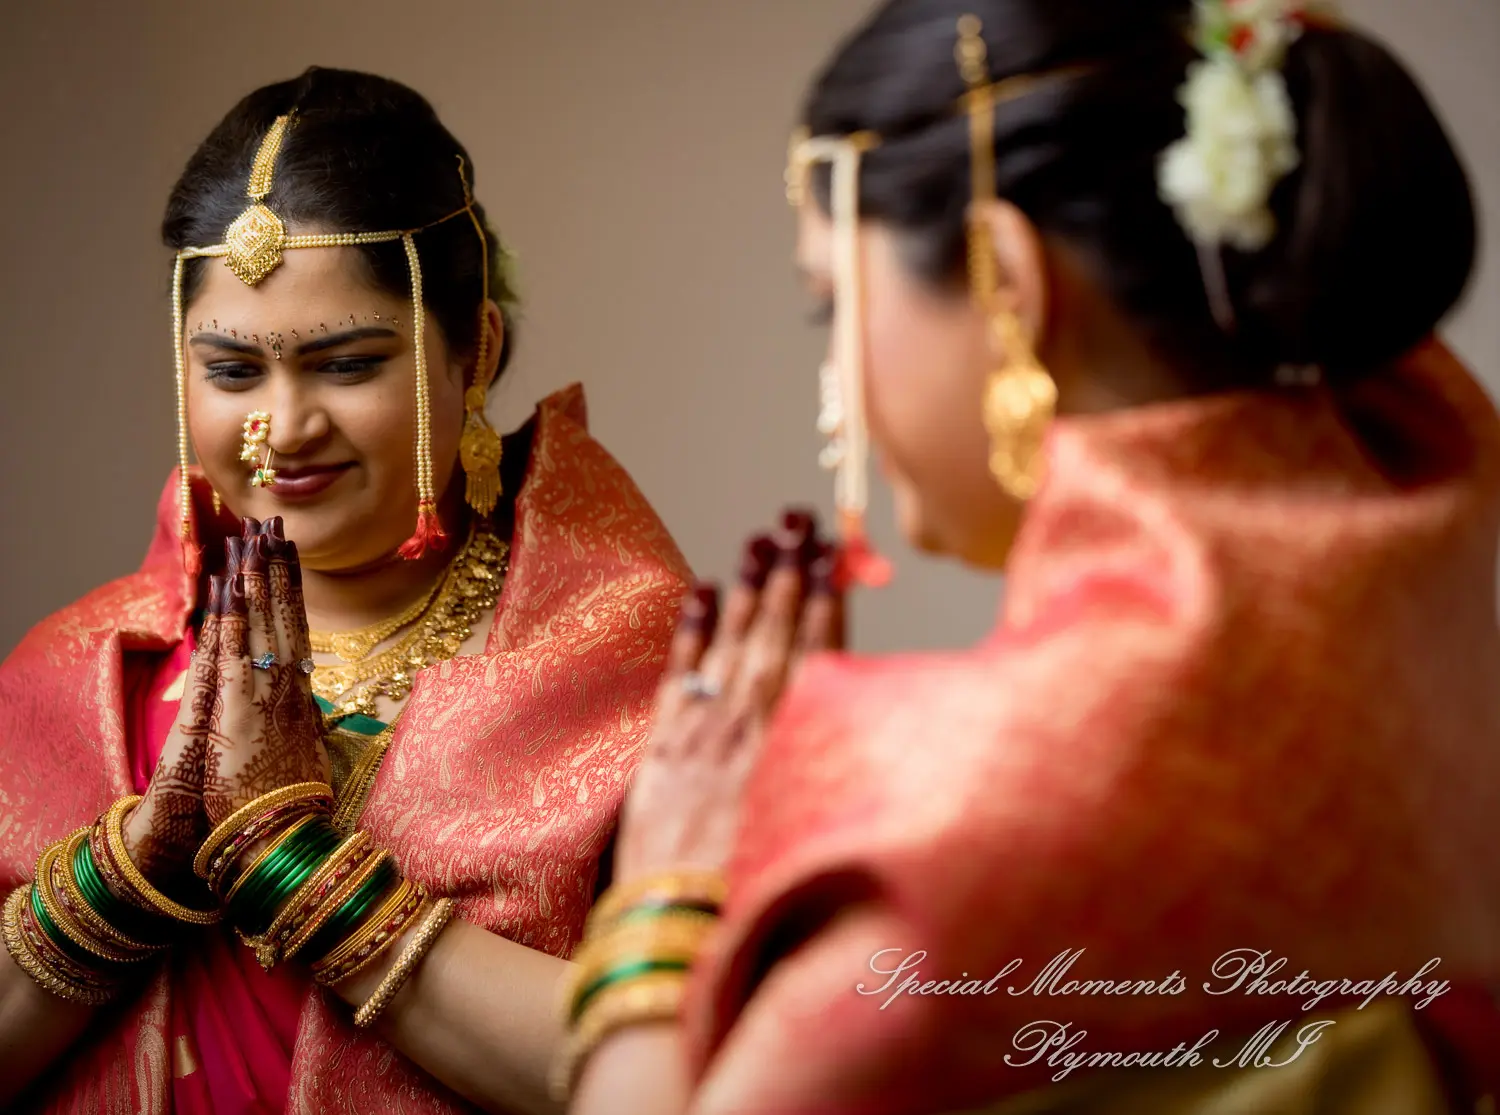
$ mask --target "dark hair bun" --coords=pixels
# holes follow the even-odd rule
[[[1223,252],[1223,266],[1237,325],[1229,336],[1211,313],[1199,255],[1158,191],[1162,152],[1185,133],[1185,111],[1178,98],[1189,66],[1200,57],[1191,44],[1192,0],[888,0],[835,54],[810,94],[803,120],[814,134],[880,133],[884,142],[866,157],[860,183],[863,211],[905,232],[908,266],[935,282],[957,282],[963,274],[963,220],[970,198],[968,129],[957,107],[964,88],[954,60],[957,19],[968,12],[981,18],[992,78],[1066,72],[998,108],[995,125],[997,190],[1048,235],[1072,244],[1088,260],[1096,278],[1152,345],[1203,389],[1268,381],[1280,364],[1320,364],[1331,377],[1351,378],[1379,368],[1428,335],[1460,298],[1474,265],[1476,236],[1474,204],[1465,174],[1446,132],[1411,76],[1386,49],[1355,31],[1310,29],[1290,50],[1284,74],[1298,119],[1299,167],[1272,196],[1279,232],[1269,247],[1255,253]],[[826,174],[813,181],[826,198]]]
[[[1384,365],[1426,337],[1460,299],[1475,266],[1476,212],[1467,177],[1446,131],[1410,74],[1383,46],[1355,31],[1310,29],[1291,49],[1284,72],[1299,122],[1302,164],[1273,200],[1283,228],[1271,246],[1234,267],[1236,300],[1243,322],[1245,343],[1270,360],[1321,365],[1336,375]]]

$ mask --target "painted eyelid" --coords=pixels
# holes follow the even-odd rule
[[[373,371],[390,362],[390,357],[383,355],[369,355],[365,356],[344,356],[331,358],[319,364],[316,370],[336,373],[341,372],[351,373]]]

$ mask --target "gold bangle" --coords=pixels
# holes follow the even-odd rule
[[[97,938],[121,949],[140,954],[138,958],[144,958],[164,950],[168,945],[144,942],[134,939],[108,922],[89,902],[79,886],[73,866],[79,849],[89,838],[90,828],[86,827],[77,831],[68,841],[61,855],[64,862],[61,873],[65,895],[78,920]]]
[[[311,941],[323,927],[354,894],[372,878],[385,862],[391,859],[390,853],[383,849],[376,849],[333,893],[293,934],[282,949],[282,960],[289,960]]]
[[[703,944],[718,923],[714,920],[696,921],[659,919],[644,923],[626,925],[586,945],[574,958],[574,962],[563,984],[560,1005],[563,1021],[570,1020],[579,995],[609,970],[631,959],[647,961],[684,961],[691,964],[702,951]]]
[[[238,809],[213,829],[196,854],[193,863],[193,869],[200,878],[207,879],[214,856],[249,822],[270,810],[304,800],[325,799],[331,807],[334,800],[332,788],[327,783],[305,782],[282,787],[264,794]]]
[[[562,1103],[568,1099],[589,1058],[607,1037],[630,1026],[658,1022],[670,1022],[678,1017],[687,987],[687,977],[680,973],[654,973],[607,989],[590,1008],[566,1041],[553,1067],[551,1084],[554,1099]]]
[[[255,945],[257,957],[263,968],[269,970],[280,958],[281,939],[290,937],[300,922],[316,913],[318,906],[314,903],[309,909],[309,900],[318,893],[328,879],[336,874],[343,864],[369,852],[373,843],[368,833],[359,832],[341,842],[281,907]]]
[[[339,951],[348,953],[336,960],[320,961],[312,966],[315,981],[326,986],[335,986],[353,977],[367,968],[384,954],[391,943],[401,938],[419,922],[427,909],[427,894],[421,886],[404,881],[402,886],[376,917],[367,920]]]
[[[124,816],[142,800],[142,795],[132,795],[121,799],[111,806],[102,819],[104,834],[115,866],[135,891],[138,897],[157,913],[184,923],[201,926],[216,924],[222,917],[221,909],[205,910],[191,908],[176,902],[160,892],[146,879],[129,857],[123,833]]]
[[[346,961],[377,932],[380,923],[394,917],[397,908],[406,904],[410,896],[421,889],[407,878],[402,878],[388,893],[376,909],[370,913],[324,956],[313,960],[311,966],[314,972],[334,968]]]
[[[595,906],[587,921],[588,935],[599,935],[633,908],[647,901],[704,903],[718,908],[727,898],[727,884],[720,874],[701,871],[678,871],[647,877],[632,883],[611,887]]]
[[[39,856],[34,884],[41,904],[54,925],[68,940],[90,954],[108,963],[130,963],[143,959],[147,954],[134,950],[124,949],[106,940],[100,940],[97,935],[85,928],[74,914],[71,903],[65,905],[59,899],[54,883],[54,875],[59,857],[66,848],[73,846],[74,839],[89,830],[84,829],[62,841],[49,845]]]
[[[22,921],[30,902],[31,884],[23,884],[9,894],[0,917],[0,931],[7,951],[20,969],[45,991],[63,1000],[88,1006],[101,1006],[113,999],[115,988],[77,982],[55,970],[38,955]]]
[[[451,898],[443,898],[436,901],[432,909],[403,949],[396,961],[366,1002],[355,1012],[353,1022],[357,1028],[364,1029],[374,1023],[400,991],[419,963],[423,960],[437,938],[446,927],[453,913],[454,904]]]
[[[272,837],[267,845],[245,869],[239,873],[223,900],[225,906],[231,904],[240,889],[255,872],[278,848],[302,829],[325,817],[325,814],[314,813],[299,818],[279,833]]]

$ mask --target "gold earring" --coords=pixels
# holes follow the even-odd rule
[[[212,505],[216,517],[221,514],[223,509],[223,503],[221,495],[216,488],[211,489]]]
[[[276,471],[271,467],[274,453],[268,442],[272,415],[263,411],[255,411],[247,415],[243,427],[244,435],[240,460],[255,464],[249,483],[253,487],[274,487],[276,480]],[[264,446],[264,458],[261,459],[262,446]]]
[[[1002,355],[1002,363],[991,373],[985,385],[982,415],[990,440],[989,468],[997,483],[1022,502],[1033,497],[1041,483],[1043,467],[1042,444],[1056,411],[1057,389],[1053,379],[1037,358],[1032,342],[1014,311],[1001,305],[998,261],[984,221],[972,210],[967,223],[967,257],[972,298],[987,316],[991,339]],[[994,109],[1002,88],[990,82],[986,44],[979,18],[967,14],[958,21],[959,40],[954,52],[960,73],[969,90],[963,102],[969,116],[971,155],[971,198],[975,205],[997,197],[994,143]]]
[[[1033,498],[1041,483],[1044,470],[1043,444],[1056,412],[1057,390],[1054,380],[1035,355],[1034,348],[1015,312],[1001,309],[992,312],[989,322],[992,340],[1003,354],[1002,362],[989,376],[984,390],[983,415],[990,442],[989,467],[997,482],[1016,499],[1024,501]]]
[[[503,457],[503,441],[490,424],[485,414],[489,381],[493,378],[488,369],[488,323],[484,305],[482,305],[477,359],[474,384],[465,393],[466,420],[460,442],[460,460],[466,475],[466,503],[479,515],[488,515],[493,511],[502,489],[499,467]]]
[[[478,514],[487,516],[492,512],[502,491],[499,467],[503,458],[503,440],[489,423],[485,413],[488,391],[494,376],[489,366],[488,353],[489,333],[488,310],[489,301],[488,238],[475,210],[464,158],[459,155],[458,168],[465,199],[465,210],[475,230],[479,245],[481,262],[481,294],[478,340],[474,382],[465,394],[466,419],[460,443],[460,460],[466,474],[466,503]]]

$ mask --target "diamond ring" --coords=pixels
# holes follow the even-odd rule
[[[298,669],[304,674],[309,676],[313,674],[316,668],[315,662],[310,658],[305,658],[300,660],[297,664]]]
[[[680,683],[685,695],[694,700],[710,700],[719,696],[721,692],[721,685],[696,671],[687,673],[683,676]]]
[[[261,670],[269,670],[277,664],[277,658],[273,653],[268,651],[253,660],[251,664],[253,668]]]

